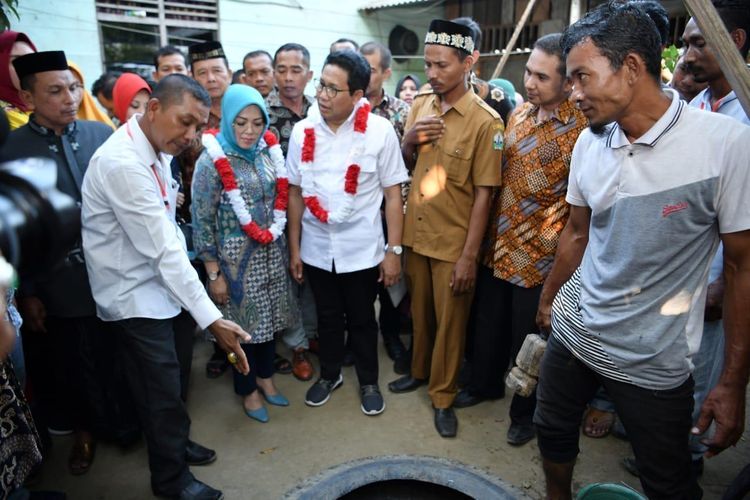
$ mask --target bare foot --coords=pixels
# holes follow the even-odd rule
[[[260,394],[258,390],[257,390],[244,397],[243,401],[243,405],[246,410],[253,411],[260,409],[263,405],[263,401]]]
[[[256,382],[259,388],[267,395],[272,396],[278,394],[278,390],[276,388],[272,378],[262,379],[264,378],[256,378]]]
[[[593,438],[603,438],[609,434],[614,424],[615,418],[615,414],[612,412],[601,411],[590,406],[584,420],[584,427],[583,431],[586,436]]]

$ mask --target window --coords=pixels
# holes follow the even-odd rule
[[[153,54],[161,46],[169,44],[176,46],[187,53],[187,46],[203,41],[214,40],[218,38],[218,0],[101,0],[96,2],[97,8],[97,18],[101,34],[103,58],[107,69],[135,71],[143,76],[150,77],[153,66]]]

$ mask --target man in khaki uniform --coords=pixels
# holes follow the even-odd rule
[[[480,243],[487,224],[492,187],[500,185],[501,152],[503,141],[503,124],[497,113],[472,91],[467,77],[473,64],[473,37],[470,28],[449,21],[433,20],[425,40],[425,69],[433,91],[416,97],[408,119],[401,149],[408,167],[413,168],[412,187],[408,198],[403,239],[406,249],[406,275],[412,298],[412,311],[414,326],[414,348],[411,373],[389,384],[389,389],[396,393],[412,391],[429,380],[428,391],[435,410],[435,426],[441,437],[455,437],[458,423],[452,405],[457,392],[457,377],[463,355],[466,327],[473,295]]]

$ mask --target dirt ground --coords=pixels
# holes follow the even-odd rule
[[[197,478],[223,490],[227,499],[276,499],[306,478],[328,468],[354,459],[384,455],[405,454],[444,457],[475,466],[511,484],[531,498],[543,498],[544,483],[536,441],[519,448],[510,447],[505,441],[508,419],[509,398],[481,404],[472,408],[457,410],[459,429],[456,439],[441,439],[433,428],[432,413],[425,387],[411,394],[395,395],[387,392],[386,383],[398,377],[380,344],[380,385],[386,400],[386,411],[377,417],[367,417],[360,411],[358,389],[354,368],[344,368],[344,384],[323,407],[311,408],[304,405],[304,393],[312,382],[299,382],[291,375],[276,375],[277,386],[292,402],[288,408],[269,406],[270,422],[263,424],[249,419],[243,413],[240,399],[233,392],[230,374],[214,380],[205,378],[204,367],[212,349],[206,341],[198,340],[195,346],[188,410],[192,420],[191,439],[217,450],[218,460],[212,465],[192,469]],[[126,450],[100,442],[94,464],[86,475],[75,477],[67,472],[67,459],[72,439],[68,437],[55,438],[51,456],[43,468],[40,480],[32,489],[65,491],[70,499],[152,499],[145,448],[142,441]],[[629,454],[629,443],[610,436],[603,439],[581,438],[581,451],[574,476],[574,490],[594,482],[622,482],[640,490],[639,482],[622,468],[619,461]],[[707,499],[718,499],[731,480],[750,460],[750,447],[746,434],[737,446],[706,462],[701,482]]]

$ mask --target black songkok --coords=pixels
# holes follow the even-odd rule
[[[425,38],[425,44],[436,44],[455,48],[466,52],[471,55],[475,48],[475,42],[473,38],[473,32],[469,27],[446,20],[435,19],[430,22],[429,28]]]
[[[13,61],[13,65],[20,80],[29,75],[49,71],[57,71],[69,69],[68,63],[64,51],[46,51],[44,52],[37,52],[21,56],[17,58]]]
[[[189,55],[190,63],[193,64],[194,62],[217,58],[224,58],[226,57],[221,43],[217,41],[211,41],[195,44],[189,47]]]

